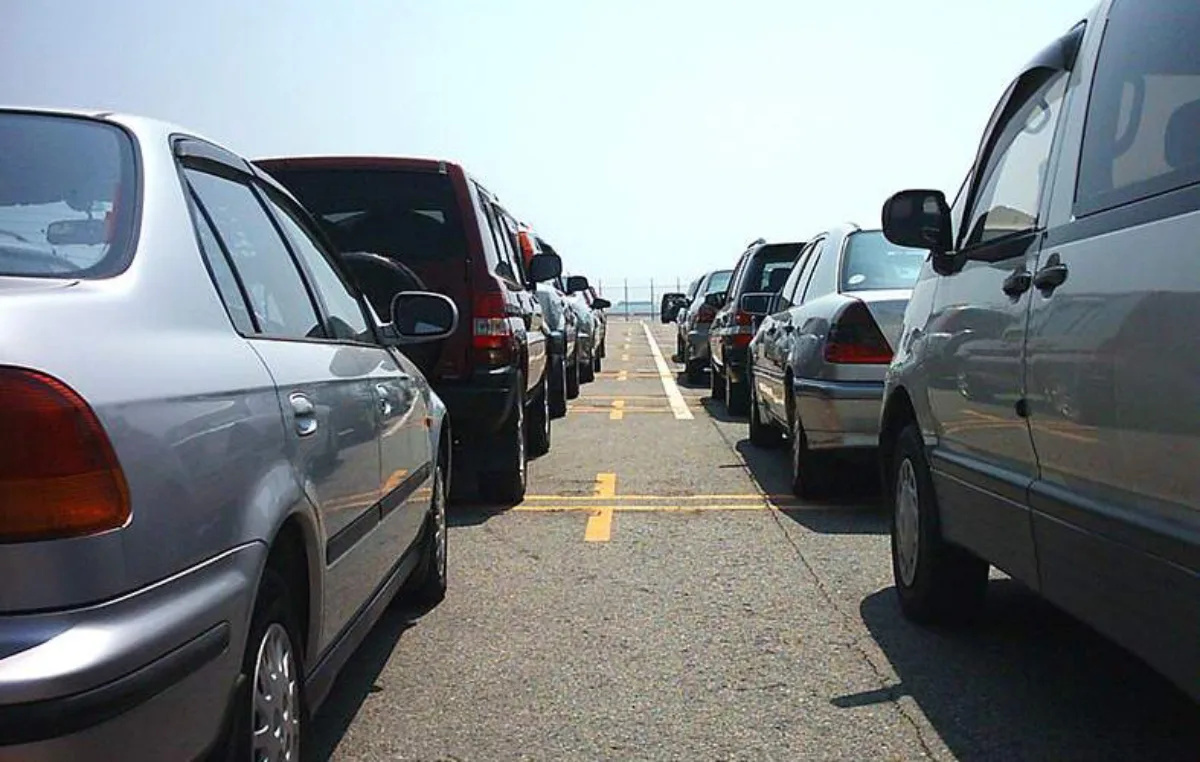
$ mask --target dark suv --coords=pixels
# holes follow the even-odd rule
[[[256,163],[291,191],[318,218],[341,253],[368,252],[398,261],[416,273],[429,288],[452,297],[463,319],[427,372],[433,387],[449,408],[455,435],[455,482],[477,479],[480,497],[488,502],[515,503],[522,499],[526,489],[528,457],[545,453],[551,445],[547,365],[548,344],[534,284],[558,277],[562,264],[555,254],[541,254],[523,262],[518,243],[519,222],[492,195],[458,165],[444,161],[392,158],[308,157],[262,160]]]
[[[754,336],[759,319],[742,309],[739,303],[743,293],[777,292],[787,279],[794,262],[805,242],[770,244],[759,238],[743,252],[729,281],[729,287],[725,294],[709,294],[704,297],[704,303],[719,309],[709,329],[709,346],[712,398],[725,401],[729,413],[737,415],[744,414],[748,408],[749,396],[746,376],[747,349]]]

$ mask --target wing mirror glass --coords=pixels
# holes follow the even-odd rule
[[[568,294],[578,293],[587,290],[590,286],[588,279],[584,276],[574,275],[568,277],[566,281],[566,288]]]
[[[535,255],[530,258],[528,267],[530,280],[534,283],[551,281],[560,276],[562,272],[562,260],[557,254],[543,252]]]
[[[612,305],[610,301],[602,297],[595,297],[592,301],[591,307],[595,310],[603,310],[610,309]]]
[[[441,340],[453,334],[458,324],[458,311],[454,302],[444,295],[430,292],[406,291],[395,294],[391,304],[391,314],[394,331],[402,344],[424,343]]]
[[[726,299],[726,294],[723,292],[714,292],[706,295],[704,300],[704,304],[714,309],[719,310],[724,307]]]
[[[906,190],[895,194],[886,201],[882,210],[882,226],[885,237],[895,245],[929,250],[936,254],[945,254],[953,248],[950,209],[943,192],[935,190]]]
[[[741,298],[739,304],[740,311],[744,312],[757,317],[762,317],[769,314],[776,295],[769,292],[755,292],[744,294]]]
[[[678,310],[686,298],[686,294],[670,292],[663,294],[660,305],[660,319],[663,324],[674,322]]]

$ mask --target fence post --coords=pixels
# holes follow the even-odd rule
[[[656,304],[654,282],[653,277],[650,280],[650,305],[652,313]]]
[[[630,311],[629,294],[628,280],[626,277],[624,280],[624,297],[625,317],[627,321],[629,318],[629,309]]]

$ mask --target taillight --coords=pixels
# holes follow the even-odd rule
[[[0,542],[22,542],[88,535],[123,527],[131,517],[127,485],[111,444],[94,412],[78,394],[56,379],[37,372],[13,368],[0,368],[0,471]]]
[[[494,366],[507,364],[512,356],[513,333],[507,318],[507,307],[503,292],[489,291],[477,295],[474,300],[473,309],[473,330],[472,343],[477,364]]]
[[[830,329],[824,353],[827,362],[839,364],[890,364],[894,352],[865,304],[860,301],[855,301],[845,308]]]
[[[737,309],[732,316],[732,326],[729,332],[733,346],[738,347],[748,346],[753,338],[754,333],[753,320],[753,315]]]

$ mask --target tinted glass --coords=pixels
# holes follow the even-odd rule
[[[705,288],[705,294],[718,293],[724,293],[728,290],[729,284],[733,271],[718,271],[711,275]]]
[[[194,170],[186,170],[186,175],[204,209],[212,220],[218,235],[244,285],[259,328],[264,334],[286,338],[324,338],[325,334],[303,280],[284,242],[251,188],[245,184]]]
[[[126,263],[131,244],[137,185],[131,139],[119,128],[89,120],[52,116],[0,113],[0,156],[3,162],[0,172],[0,275],[66,277],[101,277],[113,274]]]
[[[777,291],[790,271],[796,257],[802,248],[802,244],[766,245],[756,253],[747,264],[746,271],[739,284],[742,293]]]
[[[917,279],[928,253],[924,250],[896,246],[888,241],[880,231],[865,231],[852,234],[847,242],[841,272],[841,291],[855,291],[911,288]]]
[[[969,216],[970,226],[964,245],[979,244],[1035,228],[1054,134],[1060,113],[1068,76],[1067,72],[1057,72],[1028,95],[1015,115],[1001,128],[1002,132],[992,151],[982,186],[976,196]]]
[[[268,195],[268,201],[273,207],[296,253],[304,263],[312,279],[313,284],[325,309],[327,322],[326,331],[329,337],[341,340],[374,341],[360,303],[324,254],[321,246],[295,217],[290,205]]]
[[[256,330],[249,309],[241,292],[234,273],[216,235],[207,219],[197,211],[193,216],[196,225],[201,251],[209,266],[220,296],[236,329],[243,334],[253,334]]]
[[[1087,211],[1110,207],[1200,181],[1200,59],[1196,47],[1200,32],[1200,4],[1170,0],[1123,0],[1113,6],[1097,64],[1089,104],[1076,199]]]

